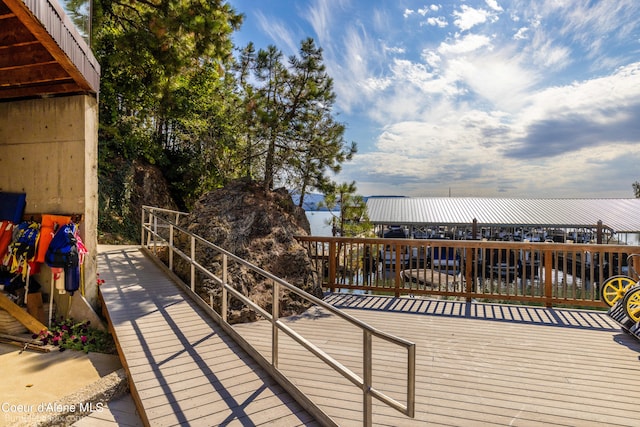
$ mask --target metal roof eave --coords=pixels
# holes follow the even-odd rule
[[[474,198],[376,198],[367,200],[368,214],[371,222],[377,225],[437,226],[470,226],[475,218],[479,227],[534,227],[566,229],[571,228],[597,228],[598,221],[602,221],[603,227],[615,233],[640,233],[640,215],[635,213],[640,211],[640,199],[506,199]]]

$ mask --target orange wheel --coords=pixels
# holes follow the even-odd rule
[[[617,275],[609,278],[604,282],[601,288],[601,299],[611,308],[619,299],[623,298],[627,290],[636,283],[632,278],[622,275]]]

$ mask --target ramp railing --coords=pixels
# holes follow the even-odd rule
[[[188,231],[180,221],[187,213],[146,206],[142,207],[141,247],[170,272],[176,281],[184,285],[185,291],[218,322],[223,329],[288,391],[296,400],[320,422],[325,425],[337,425],[333,419],[295,385],[278,366],[281,348],[280,332],[284,333],[313,355],[344,377],[361,391],[363,404],[362,417],[364,426],[372,426],[372,408],[373,398],[410,417],[415,417],[415,373],[416,351],[414,343],[384,332],[367,324],[245,260]],[[294,330],[280,319],[280,299],[285,290],[295,294],[312,305],[341,318],[362,331],[361,376],[334,358],[329,353]],[[373,352],[373,338],[380,339],[406,352],[404,372],[406,376],[402,402],[378,389],[373,382],[374,375]],[[229,322],[229,301],[231,297],[239,300],[258,315],[271,323],[271,361],[264,356],[237,332]],[[267,280],[271,285],[270,310],[258,305],[232,285],[229,274],[231,265],[240,266],[251,273]],[[222,293],[218,306],[214,302],[213,289],[203,290],[200,281],[203,277],[216,284]],[[212,259],[216,259],[216,269],[204,266]],[[178,272],[176,267],[180,262],[183,268]]]

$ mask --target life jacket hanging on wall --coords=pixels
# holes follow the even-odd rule
[[[45,263],[45,255],[52,239],[59,227],[71,222],[71,216],[44,214],[42,216],[40,239],[38,247],[38,253],[37,251],[36,261],[40,263]]]
[[[3,264],[13,273],[21,273],[24,279],[33,274],[39,272],[39,264],[35,261],[36,251],[40,234],[40,224],[34,221],[24,221],[14,227],[12,241],[3,260]]]
[[[59,227],[48,246],[45,256],[45,262],[50,267],[64,270],[64,290],[72,295],[76,291],[80,288],[80,261],[81,257],[79,252],[77,230],[77,226],[72,222]],[[56,288],[59,289],[57,280],[53,280],[56,282]]]
[[[13,233],[14,223],[9,220],[2,220],[0,223],[0,260],[4,259],[7,252],[12,239]]]

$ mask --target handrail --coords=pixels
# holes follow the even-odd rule
[[[159,244],[168,247],[168,270],[173,272],[175,254],[190,264],[189,294],[210,309],[213,316],[233,337],[252,349],[251,354],[261,362],[267,364],[269,369],[287,390],[296,389],[292,396],[301,398],[304,407],[314,406],[318,410],[314,413],[323,423],[335,426],[335,422],[297,389],[278,368],[279,346],[278,331],[282,331],[356,386],[363,391],[363,426],[372,426],[372,396],[409,417],[415,417],[415,366],[416,350],[413,342],[394,336],[371,326],[344,312],[272,274],[194,234],[179,225],[179,219],[188,213],[174,211],[146,206],[142,206],[141,244],[154,258],[158,259],[157,252]],[[281,288],[290,291],[361,329],[363,333],[363,379],[323,350],[289,327],[279,319],[279,297]],[[406,404],[401,403],[377,389],[373,386],[372,337],[379,338],[403,348],[407,351],[406,373],[407,371]],[[245,340],[233,330],[227,319],[227,302],[229,293],[270,321],[272,325],[272,354],[271,361],[266,360]],[[239,264],[271,281],[273,285],[272,309],[271,314],[256,304],[229,284],[227,278],[229,261]],[[214,311],[211,293],[209,302],[203,300],[195,291],[196,270],[215,282],[222,287],[222,301],[221,314]],[[196,243],[216,252],[222,256],[222,278],[213,273],[196,260]],[[175,232],[189,237],[189,253],[175,245]]]

